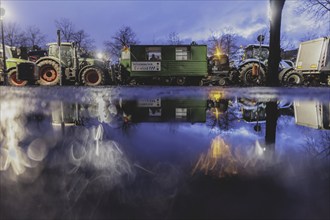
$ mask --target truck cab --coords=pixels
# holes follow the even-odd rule
[[[310,85],[314,86],[325,85],[330,86],[330,42],[329,44],[330,37],[323,37],[317,39],[301,42],[299,46],[297,57],[294,67],[290,71],[280,75],[280,80],[286,84],[301,85],[299,84]]]

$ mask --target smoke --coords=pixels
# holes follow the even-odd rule
[[[37,169],[40,173],[40,169],[36,168],[42,161],[45,157],[48,151],[48,147],[52,147],[52,145],[48,146],[47,141],[47,136],[40,137],[42,134],[35,131],[34,132],[27,132],[26,127],[28,123],[28,118],[27,116],[37,105],[32,108],[28,109],[25,108],[25,102],[19,102],[16,100],[9,100],[5,102],[1,102],[0,109],[0,119],[1,125],[0,129],[1,145],[1,160],[0,171],[4,171],[8,174],[6,177],[13,180],[17,180],[20,176],[22,180],[30,182],[36,178],[36,175],[30,175],[25,172],[31,172],[35,174]],[[30,143],[28,139],[33,139]]]

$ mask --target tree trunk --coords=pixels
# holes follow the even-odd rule
[[[270,8],[271,12],[270,25],[270,49],[268,63],[268,73],[266,77],[266,82],[267,86],[278,86],[279,84],[278,73],[279,63],[281,59],[280,46],[281,24],[281,17],[282,11],[285,1],[286,0],[270,0]]]
[[[282,11],[285,1],[286,0],[270,0],[271,19],[270,22],[270,49],[269,58],[268,73],[266,77],[266,85],[272,87],[279,86],[278,71],[280,59],[280,43],[281,21],[281,17]],[[268,102],[266,105],[266,132],[265,136],[266,146],[268,152],[274,152],[275,148],[276,132],[277,120],[278,116],[277,101],[273,102]]]

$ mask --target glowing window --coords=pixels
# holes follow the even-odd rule
[[[188,48],[186,47],[177,47],[176,50],[176,60],[186,60],[190,59],[190,52]]]
[[[187,116],[187,108],[176,108],[176,118],[181,119],[182,118],[186,118]]]
[[[161,108],[149,108],[149,116],[154,117],[160,117],[161,115]]]
[[[147,49],[146,47],[147,60],[154,61],[162,60],[161,59],[161,48],[159,47],[148,47]]]

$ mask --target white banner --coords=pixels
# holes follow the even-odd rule
[[[157,99],[141,99],[137,101],[137,106],[140,107],[161,107],[161,99],[159,98],[155,98]]]
[[[161,71],[161,62],[158,61],[154,62],[147,61],[145,62],[132,62],[132,71]]]

